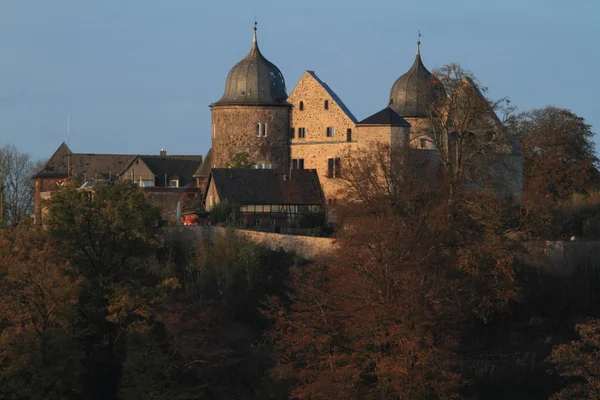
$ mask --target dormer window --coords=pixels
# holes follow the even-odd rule
[[[303,101],[300,101],[299,104],[299,110],[302,111],[304,110],[304,105]]]
[[[171,179],[169,182],[169,186],[172,187],[176,188],[179,187],[179,180],[177,179]]]

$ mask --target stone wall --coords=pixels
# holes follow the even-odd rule
[[[216,106],[212,105],[212,121],[213,125],[212,138],[212,168],[224,168],[232,156],[241,153],[248,153],[250,162],[254,163],[263,162],[270,162],[273,169],[284,171],[288,169],[290,164],[289,153],[290,106]],[[267,137],[256,137],[256,123],[267,123]]]
[[[262,245],[272,250],[277,250],[282,249],[288,252],[293,252],[307,259],[314,259],[327,256],[337,245],[334,239],[317,237],[289,235],[255,231],[236,229],[235,232],[258,244]],[[209,226],[187,226],[169,229],[170,234],[176,234],[185,240],[191,243],[195,243],[199,241],[210,240],[214,234],[224,234],[228,228]]]
[[[348,151],[356,148],[356,143],[339,142],[317,143],[305,142],[307,143],[300,143],[292,144],[291,149],[292,159],[304,159],[304,169],[316,169],[326,200],[335,199],[340,197],[341,185],[338,178],[327,178],[328,164],[328,158],[341,158],[341,173],[344,174],[344,156],[348,154]]]
[[[407,146],[410,133],[410,127],[402,127],[379,125],[360,125],[357,127],[358,131],[358,148],[365,149],[373,148],[374,145],[379,144],[383,144],[391,146]]]
[[[34,215],[36,215],[36,218],[41,218],[42,208],[42,193],[47,192],[52,192],[58,189],[62,185],[66,178],[34,178]]]

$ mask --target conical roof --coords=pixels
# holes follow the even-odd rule
[[[212,105],[287,105],[286,101],[287,96],[284,78],[280,70],[263,56],[259,49],[257,40],[256,27],[254,27],[254,36],[252,46],[247,56],[233,67],[229,73],[226,82],[225,91],[223,97]]]
[[[432,74],[423,64],[420,53],[420,41],[417,47],[417,52],[415,60],[412,66],[407,72],[397,79],[392,88],[390,94],[389,106],[397,112],[401,117],[426,117],[428,114],[427,109],[432,102],[445,93],[441,82],[434,77],[432,79]]]

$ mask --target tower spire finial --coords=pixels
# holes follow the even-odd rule
[[[256,17],[255,15],[255,19],[253,31],[254,31],[253,38],[253,43],[257,43],[257,24]]]
[[[420,55],[420,48],[421,40],[420,40],[422,35],[421,34],[420,30],[418,30],[418,34],[417,47],[417,55]]]

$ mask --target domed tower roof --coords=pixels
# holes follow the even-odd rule
[[[391,90],[390,95],[389,107],[393,108],[401,117],[425,117],[428,115],[427,106],[441,95],[446,94],[440,81],[434,77],[432,81],[432,74],[424,65],[421,59],[420,52],[420,40],[417,44],[417,52],[415,60],[410,70],[396,80]]]
[[[247,56],[233,67],[229,73],[226,82],[225,91],[223,97],[213,105],[287,105],[286,101],[287,96],[284,78],[280,70],[263,56],[259,49],[257,41],[256,26],[255,26],[252,46]]]

